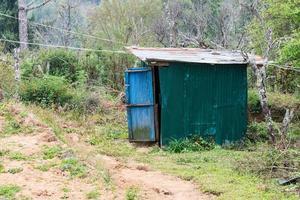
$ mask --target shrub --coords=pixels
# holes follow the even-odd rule
[[[14,71],[12,66],[11,63],[8,63],[0,61],[0,102],[2,98],[9,98],[13,96],[16,92],[16,84],[14,76]]]
[[[1,185],[0,188],[0,199],[4,198],[5,199],[15,199],[16,194],[21,191],[21,188],[19,186],[13,185]]]
[[[77,177],[82,178],[86,177],[87,173],[87,169],[85,165],[81,164],[79,160],[75,158],[67,158],[63,160],[60,167],[62,171],[68,172],[69,173],[71,177]]]
[[[37,55],[33,57],[28,58],[23,61],[21,66],[22,72],[22,78],[26,80],[36,77],[42,77],[45,75],[49,75],[63,77],[69,82],[72,83],[79,82],[85,81],[85,76],[79,61],[80,59],[78,55],[74,52],[61,49],[53,49],[49,50],[43,50],[39,51]]]
[[[174,153],[178,153],[191,152],[200,151],[209,150],[213,149],[215,145],[213,144],[215,143],[210,140],[206,140],[201,137],[197,135],[192,135],[188,137],[181,139],[175,139],[173,140],[168,144],[167,151]]]
[[[97,83],[105,85],[110,88],[115,88],[113,89],[121,90],[123,85],[124,77],[124,72],[126,68],[133,66],[135,60],[133,56],[129,54],[117,54],[105,52],[99,53],[88,53],[84,56],[82,56],[81,65],[85,71],[87,75],[89,83]]]
[[[45,67],[50,76],[51,75],[56,76],[61,76],[72,82],[76,82],[78,77],[77,77],[80,72],[81,68],[79,64],[79,60],[77,55],[75,52],[62,49],[51,49],[53,50],[42,51],[39,55],[38,60],[40,60],[42,65],[45,70]]]
[[[262,123],[253,122],[248,125],[248,126],[246,138],[247,139],[251,142],[254,143],[260,142],[264,142],[268,140],[269,139],[268,137],[267,128],[266,124],[262,122]]]
[[[21,99],[26,102],[30,102],[39,104],[43,106],[53,106],[51,105],[62,106],[72,103],[72,99],[74,94],[72,89],[69,85],[65,80],[65,79],[61,77],[51,76],[46,76],[42,78],[34,78],[29,81],[24,81],[21,87],[20,94]]]
[[[259,96],[257,92],[257,91],[252,89],[248,91],[248,107],[250,112],[256,112],[256,113],[261,111],[261,108]]]
[[[264,177],[281,178],[287,178],[292,177],[298,174],[298,172],[300,165],[299,155],[299,151],[292,149],[287,150],[283,151],[278,150],[270,146],[261,145],[257,150],[245,155],[242,159],[237,160],[236,168],[242,173],[248,172],[256,174]]]

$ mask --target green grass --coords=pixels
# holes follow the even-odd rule
[[[45,160],[52,159],[60,155],[62,151],[62,148],[58,146],[48,147],[49,146],[44,146],[42,153],[43,153],[43,159]]]
[[[9,159],[13,160],[22,161],[29,160],[29,156],[28,158],[27,156],[22,154],[23,153],[17,152],[10,152],[8,156],[9,156]]]
[[[154,169],[177,176],[185,180],[191,180],[198,184],[201,191],[216,195],[216,199],[264,199],[268,200],[279,199],[286,199],[288,200],[297,199],[296,195],[285,192],[290,187],[283,187],[278,185],[276,180],[263,177],[251,172],[247,169],[241,170],[237,170],[237,164],[248,156],[254,156],[253,152],[245,150],[229,150],[218,147],[208,151],[192,152],[179,151],[183,153],[174,153],[162,150],[155,147],[149,147],[149,152],[139,152],[135,146],[129,144],[126,138],[127,130],[125,123],[115,120],[113,116],[106,116],[98,115],[75,120],[82,121],[94,121],[95,125],[90,125],[81,124],[81,130],[87,138],[87,140],[99,153],[120,158],[126,161],[133,159],[139,162],[147,164]],[[56,127],[61,135],[67,134],[59,125],[62,118],[66,119],[70,117],[62,116],[59,117],[50,110],[42,110],[36,108],[41,118],[47,118],[49,127]],[[62,167],[67,171],[75,171],[74,175],[78,171],[81,175],[81,170],[71,170],[77,161],[71,161],[62,164],[68,167]],[[102,175],[104,182],[111,183],[109,174],[103,173]],[[135,192],[129,191],[128,196],[135,198]]]
[[[139,196],[139,189],[135,187],[129,187],[126,191],[126,200],[136,200],[140,199]]]
[[[87,176],[87,170],[86,166],[81,163],[80,162],[77,158],[67,158],[63,160],[62,161],[60,167],[61,170],[69,173],[71,177],[76,177],[83,178]]]
[[[0,199],[3,198],[9,200],[15,199],[16,194],[21,191],[21,188],[19,186],[13,185],[3,185],[1,186],[0,187]]]
[[[5,168],[3,164],[0,163],[0,173],[4,173],[5,172]]]
[[[55,163],[48,163],[40,165],[39,165],[34,168],[37,169],[43,172],[47,172],[48,171],[53,167],[57,166],[57,164]]]
[[[70,191],[70,189],[63,187],[65,188],[62,188],[63,193],[64,191],[64,195],[60,198],[63,199],[69,199],[69,195],[68,194]]]
[[[99,191],[95,190],[94,190],[92,191],[91,191],[86,194],[86,198],[89,199],[91,199],[96,200],[100,198],[100,194]]]
[[[0,157],[3,157],[9,154],[9,150],[0,150]]]

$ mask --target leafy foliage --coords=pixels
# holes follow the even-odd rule
[[[39,104],[43,106],[47,106],[51,107],[52,105],[59,106],[63,106],[67,104],[68,103],[72,103],[73,93],[74,95],[73,91],[70,86],[65,79],[61,77],[51,76],[45,76],[42,78],[34,78],[29,81],[24,81],[21,87],[20,92],[21,99],[26,102],[30,102]]]
[[[182,139],[175,139],[173,140],[168,144],[167,151],[174,153],[192,152],[199,151],[210,150],[214,148],[214,143],[210,141],[205,140],[199,136],[197,135],[192,135],[192,136]]]
[[[256,18],[252,20],[251,24],[248,29],[251,40],[251,46],[255,48],[256,52],[260,54],[264,53],[267,42],[265,38],[265,34],[261,34],[267,32],[267,29],[272,29],[272,34],[273,40],[277,42],[276,45],[278,47],[273,50],[271,58],[284,64],[287,62],[294,65],[295,67],[299,67],[299,56],[297,56],[299,53],[299,46],[300,16],[300,8],[299,1],[289,0],[285,1],[277,0],[262,0],[259,7],[260,19]]]
[[[2,197],[6,199],[14,199],[17,193],[21,191],[21,188],[19,186],[13,185],[4,185],[0,186],[0,195],[1,199]]]
[[[61,147],[57,146],[50,147],[46,146],[45,148],[44,146],[43,153],[43,159],[47,160],[48,159],[52,159],[57,156],[61,154],[62,150]]]
[[[9,62],[4,62],[0,60],[0,97],[2,94],[4,98],[9,98],[13,96],[16,92],[16,86],[14,76],[14,71],[11,65],[13,65]],[[1,96],[0,98],[1,100]]]
[[[60,167],[62,171],[65,171],[69,173],[71,177],[77,177],[82,178],[86,177],[87,173],[87,171],[86,166],[85,166],[79,162],[79,160],[75,158],[67,158],[63,160]]]

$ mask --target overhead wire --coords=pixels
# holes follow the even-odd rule
[[[30,42],[23,42],[12,40],[1,38],[0,37],[0,41],[8,42],[12,43],[23,44],[33,45],[46,47],[67,49],[76,50],[84,51],[101,52],[117,53],[122,54],[127,54],[127,52],[126,51],[116,50],[101,50],[86,48],[75,47],[69,46],[55,45],[45,44]]]
[[[91,38],[100,40],[108,42],[110,42],[118,44],[126,45],[125,43],[119,42],[114,41],[109,39],[104,38],[100,38],[100,37],[88,34],[82,33],[80,33],[64,29],[55,27],[53,26],[47,25],[40,23],[28,21],[28,24],[32,24],[32,25],[44,27],[46,28],[50,28],[56,30],[62,31],[68,33],[75,34],[73,35],[78,35]],[[26,20],[22,19],[21,19],[17,17],[0,12],[0,16],[1,16],[17,20],[24,21]]]

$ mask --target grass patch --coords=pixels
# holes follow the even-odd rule
[[[43,172],[47,172],[48,171],[53,167],[57,166],[57,164],[55,163],[46,163],[48,164],[44,164],[36,166],[35,169],[37,169]]]
[[[10,170],[9,168],[7,172],[12,174],[16,174],[22,172],[23,170],[23,168],[11,168]]]
[[[64,193],[64,195],[60,198],[63,199],[69,199],[69,195],[68,194],[70,191],[71,190],[67,188],[63,188],[62,190]]]
[[[22,161],[29,160],[29,157],[26,156],[19,152],[10,152],[9,155],[9,159],[13,160]]]
[[[95,200],[99,199],[100,195],[99,191],[95,190],[91,191],[90,192],[86,194],[86,198],[88,199],[92,199]]]
[[[139,189],[135,187],[131,187],[126,190],[126,195],[125,193],[126,197],[126,200],[136,200],[140,199],[139,196]]]
[[[44,146],[43,150],[42,154],[43,152],[43,159],[45,160],[52,159],[60,155],[62,151],[62,148],[58,146],[48,147],[49,146]]]
[[[5,172],[5,168],[3,164],[0,163],[0,173],[4,173]]]
[[[83,178],[87,176],[87,170],[86,166],[80,163],[78,159],[74,158],[65,158],[61,163],[60,168],[61,170],[69,173],[71,177],[76,177]]]
[[[16,194],[21,191],[21,188],[19,186],[13,185],[4,185],[0,186],[0,197],[6,199],[15,199]]]
[[[156,153],[149,158],[150,162],[149,163],[153,168],[175,175],[185,180],[192,180],[200,185],[202,191],[217,195],[217,199],[293,199],[298,199],[293,195],[282,192],[280,187],[272,180],[263,180],[256,175],[246,172],[248,171],[241,172],[236,169],[237,161],[245,157],[250,152],[242,151],[226,150],[218,147],[210,151],[184,153],[178,154],[163,152]]]
[[[20,133],[21,129],[21,125],[14,119],[12,118],[8,118],[10,119],[6,119],[6,123],[3,129],[3,134],[6,136],[12,135]]]
[[[9,150],[0,150],[0,157],[3,157],[9,154]]]
[[[163,151],[156,148],[152,148],[147,152],[141,152],[127,142],[126,135],[127,131],[125,121],[118,121],[118,116],[107,113],[108,117],[101,114],[76,119],[78,125],[89,143],[100,153],[125,159],[132,159],[149,165],[154,169],[162,171],[166,173],[174,175],[186,180],[192,180],[200,186],[202,191],[217,195],[216,199],[285,199],[289,200],[298,199],[296,195],[285,192],[284,191],[290,188],[278,186],[275,179],[269,179],[256,173],[246,169],[242,170],[237,170],[240,161],[248,157],[257,156],[252,153],[257,151],[256,147],[249,149],[223,149],[217,146],[212,149],[208,148],[203,151],[202,147],[195,151],[189,149],[191,145],[190,143],[183,148],[177,148],[177,143],[173,150]],[[51,127],[59,127],[60,133],[65,134],[64,129],[60,126],[62,117],[67,120],[66,114],[63,116],[51,113],[51,109],[44,111],[37,111],[46,118],[51,120]],[[104,171],[101,175],[106,185],[111,184],[110,175]],[[252,128],[253,132],[260,131],[263,127],[255,123]],[[65,172],[72,168],[73,164],[65,162]],[[253,135],[253,139],[259,138],[264,139],[264,133],[257,135]],[[135,192],[128,189],[128,196],[134,196]],[[88,126],[84,123],[80,124],[80,121],[84,122],[89,121]],[[259,147],[260,143],[255,144]]]
[[[193,152],[201,151],[210,150],[214,148],[214,143],[208,140],[206,140],[201,137],[197,135],[192,135],[192,136],[181,139],[175,139],[171,141],[166,149],[168,151],[174,153]]]

